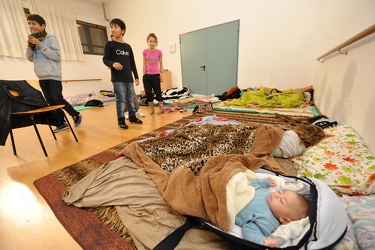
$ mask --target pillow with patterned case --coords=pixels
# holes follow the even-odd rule
[[[365,144],[363,140],[354,129],[349,126],[340,125],[336,127],[325,129],[328,136],[317,144],[306,149],[302,155],[294,158],[293,161],[299,176],[305,176],[315,178],[324,182],[332,188],[337,194],[364,195],[375,193],[375,158]]]

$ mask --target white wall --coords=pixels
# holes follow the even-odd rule
[[[374,34],[342,51],[348,51],[348,55],[341,55],[336,53],[328,58],[322,63],[316,62],[318,67],[314,82],[316,101],[317,104],[324,114],[340,123],[352,126],[362,137],[373,153],[375,153],[375,113],[374,111],[375,103],[375,34]],[[347,13],[344,15],[335,15],[329,16],[323,29],[321,35],[321,40],[318,57],[322,55],[356,35],[374,24],[375,24],[375,1],[369,0],[365,0],[357,1],[361,4],[354,4],[354,1],[345,0],[340,2],[342,4],[334,4],[335,1],[331,1],[327,8],[327,13]]]
[[[136,60],[139,69],[142,65],[142,50],[147,47],[146,40],[148,33],[153,32],[158,36],[159,47],[164,53],[164,67],[171,71],[173,85],[182,86],[179,46],[179,35],[191,31],[235,20],[240,20],[238,79],[238,86],[243,88],[253,86],[267,85],[285,89],[290,87],[308,85],[313,83],[316,68],[315,59],[318,53],[318,47],[320,39],[321,21],[319,17],[325,1],[307,0],[302,1],[294,0],[285,0],[281,1],[275,0],[251,1],[235,0],[231,1],[221,0],[196,0],[184,1],[162,0],[153,1],[143,0],[132,1],[114,0],[108,4],[109,18],[119,17],[124,20],[127,26],[127,32],[123,38],[132,45],[133,49],[138,56]],[[169,43],[177,43],[177,54],[169,54]]]

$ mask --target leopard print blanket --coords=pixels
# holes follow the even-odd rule
[[[175,130],[173,135],[140,142],[139,145],[147,156],[160,166],[168,175],[177,167],[188,168],[197,176],[200,170],[207,161],[214,156],[221,154],[245,154],[250,152],[258,127],[250,125],[219,125],[206,124],[204,125],[192,125]]]
[[[34,33],[33,33],[28,36],[32,36],[36,38],[40,41],[44,40],[47,35],[47,33],[44,29],[42,32]],[[28,46],[32,48],[30,49],[33,49],[34,50],[36,46],[37,45],[33,44],[29,43]]]

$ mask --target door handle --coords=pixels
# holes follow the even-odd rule
[[[199,67],[203,69],[204,72],[206,68],[206,67],[207,66],[203,65]]]

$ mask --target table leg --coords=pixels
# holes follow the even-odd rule
[[[48,157],[48,155],[45,148],[42,140],[38,130],[36,124],[34,120],[34,114],[31,114],[30,117],[33,123],[34,128],[40,143],[46,157],[47,155]]]
[[[12,129],[11,127],[10,133],[11,141],[14,154],[15,155],[17,155],[16,148],[14,140],[13,131],[12,133]]]
[[[46,113],[44,113],[44,117],[46,118],[49,128],[55,140],[57,140],[54,132],[53,131],[51,127],[50,120],[49,121],[48,117]]]
[[[70,130],[72,133],[76,141],[77,143],[78,141],[78,140],[72,127],[71,126],[71,125],[65,113],[66,112],[63,112],[64,114],[65,119],[70,129]]]

